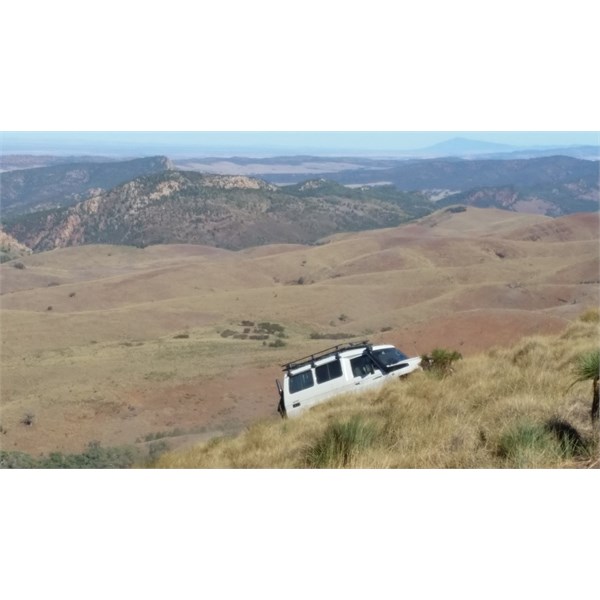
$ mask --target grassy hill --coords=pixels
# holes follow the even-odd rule
[[[87,245],[36,253],[1,265],[1,371],[0,442],[3,447],[30,453],[80,452],[93,440],[105,446],[140,445],[164,439],[172,448],[243,428],[255,420],[274,415],[277,401],[274,379],[281,374],[277,365],[332,344],[327,339],[370,339],[375,343],[392,343],[411,355],[425,353],[438,346],[455,348],[467,357],[495,346],[511,347],[523,336],[559,333],[588,308],[598,306],[598,215],[574,215],[557,219],[498,210],[469,208],[459,213],[444,210],[395,228],[333,235],[318,245],[276,244],[235,251],[195,245],[161,245],[142,247]],[[273,333],[255,332],[263,322],[282,326],[285,338]],[[31,425],[22,423],[28,413],[35,417]]]
[[[159,468],[533,468],[598,466],[598,436],[590,424],[591,382],[569,389],[575,377],[573,368],[579,356],[599,348],[598,312],[590,313],[559,336],[525,338],[513,347],[501,349],[496,348],[455,363],[455,373],[445,376],[423,372],[414,374],[405,380],[388,383],[383,388],[364,394],[346,395],[314,408],[297,419],[264,421],[251,426],[241,436],[218,438],[185,450],[164,454],[153,465]]]

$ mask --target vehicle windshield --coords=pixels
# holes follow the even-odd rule
[[[387,367],[391,366],[408,359],[408,357],[397,349],[392,347],[383,349],[375,350],[373,352],[375,359],[383,365]]]

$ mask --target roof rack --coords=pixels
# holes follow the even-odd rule
[[[288,371],[313,363],[317,360],[325,357],[331,354],[336,354],[343,351],[364,347],[367,348],[372,344],[367,340],[363,340],[365,341],[342,344],[334,346],[285,364],[281,365],[284,371]]]

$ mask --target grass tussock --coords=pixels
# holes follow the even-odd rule
[[[337,468],[351,466],[357,457],[366,449],[373,445],[377,437],[377,429],[373,424],[364,421],[360,416],[356,415],[347,422],[335,422],[329,425],[320,437],[306,450],[306,463],[308,467],[327,468]]]
[[[600,331],[597,324],[580,320],[561,336],[527,338],[511,348],[498,348],[453,363],[453,372],[442,378],[427,372],[415,373],[406,379],[393,381],[378,389],[366,393],[346,395],[316,407],[296,419],[262,421],[235,438],[222,438],[185,450],[163,454],[152,465],[161,468],[543,468],[587,467],[598,463],[598,430],[590,418],[590,383],[586,381],[573,385],[574,373],[582,358],[598,351]]]

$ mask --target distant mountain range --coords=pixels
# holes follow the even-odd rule
[[[246,177],[205,175],[193,172],[165,171],[159,174],[141,177],[84,201],[72,207],[32,213],[4,221],[4,230],[27,246],[37,251],[90,243],[108,243],[142,246],[167,243],[195,243],[235,249],[271,243],[312,243],[327,235],[343,231],[354,231],[393,226],[429,213],[432,209],[430,201],[422,195],[401,192],[392,188],[355,190],[324,180],[317,180],[283,188],[278,188],[263,181]]]
[[[312,243],[332,233],[394,226],[451,205],[503,208],[514,211],[558,216],[579,212],[599,211],[599,162],[559,156],[523,160],[437,159],[404,161],[363,159],[334,162],[330,159],[310,157],[281,157],[270,160],[274,172],[259,179],[242,175],[222,175],[175,170],[169,158],[160,156],[119,162],[65,164],[1,173],[2,229],[24,245],[37,251],[88,243],[112,243],[144,246],[165,243],[196,243],[235,249],[271,243]],[[256,169],[255,159],[241,158],[228,161],[227,168]],[[319,169],[338,168],[315,179],[308,179],[306,165]]]

